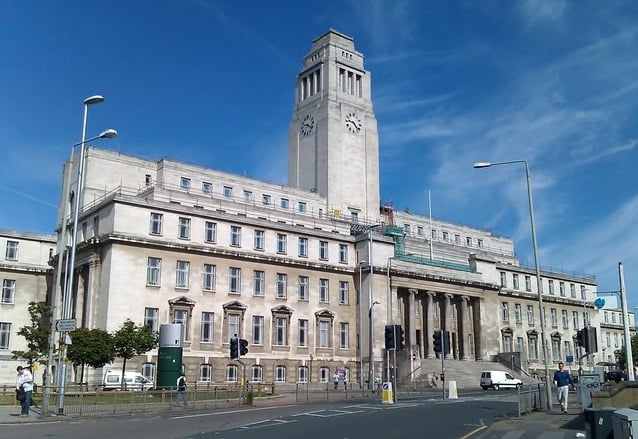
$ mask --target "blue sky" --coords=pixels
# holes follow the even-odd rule
[[[521,262],[533,264],[523,165],[476,170],[471,165],[478,161],[528,160],[531,172],[541,266],[597,275],[599,291],[619,290],[617,262],[623,261],[629,306],[638,306],[638,153],[638,8],[634,1],[426,1],[422,0],[284,1],[141,0],[79,1],[20,0],[0,2],[0,228],[53,233],[62,164],[81,135],[82,99],[101,93],[106,101],[90,108],[87,138],[107,128],[118,129],[118,137],[94,143],[99,146],[153,159],[166,157],[285,184],[286,180],[287,129],[293,106],[294,78],[313,39],[331,27],[353,37],[372,75],[372,97],[380,135],[381,198],[399,208],[427,214],[427,190],[431,191],[433,217],[492,230],[495,234],[513,237]]]

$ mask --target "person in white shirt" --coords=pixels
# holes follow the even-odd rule
[[[16,390],[22,393],[21,406],[21,412],[20,416],[25,417],[29,415],[30,406],[32,405],[33,377],[31,373],[28,369],[23,368],[22,366],[18,366],[17,369],[16,386]]]

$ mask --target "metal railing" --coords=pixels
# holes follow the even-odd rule
[[[545,385],[547,384],[541,382],[536,384],[519,386],[517,394],[518,396],[518,416],[530,411],[537,411],[548,410],[549,406],[545,390]]]

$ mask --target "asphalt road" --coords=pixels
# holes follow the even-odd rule
[[[0,438],[30,437],[76,439],[84,438],[107,439],[141,438],[164,439],[246,438],[279,439],[293,438],[297,439],[330,438],[358,439],[426,436],[443,439],[447,438],[456,439],[466,437],[481,426],[512,415],[516,409],[513,394],[504,392],[479,392],[454,400],[443,400],[439,397],[425,396],[401,399],[397,404],[388,405],[368,400],[350,400],[261,407],[196,411],[188,410],[163,414],[72,419],[51,422],[5,426],[0,431]]]

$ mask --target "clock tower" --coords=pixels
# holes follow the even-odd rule
[[[355,50],[353,39],[334,30],[330,30],[312,41],[311,51],[303,58],[302,68],[296,78],[295,102],[289,130],[288,155],[288,185],[318,192],[326,200],[325,213],[362,222],[378,222],[380,198],[379,191],[378,137],[376,120],[372,108],[370,82],[370,73],[363,67],[363,55]]]

